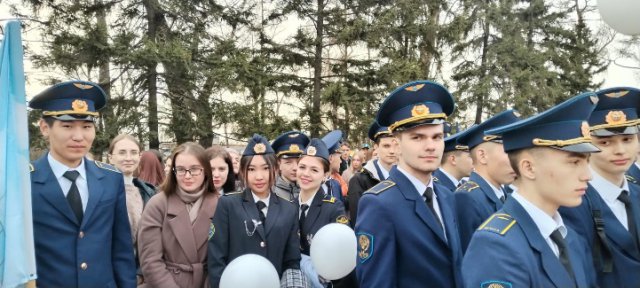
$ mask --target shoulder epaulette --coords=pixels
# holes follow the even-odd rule
[[[366,194],[379,194],[384,191],[391,187],[396,185],[396,183],[392,181],[388,180],[384,180],[371,188],[363,193]]]
[[[94,163],[95,163],[97,167],[107,170],[119,173],[121,173],[122,172],[115,167],[109,164],[104,163],[99,161],[95,161],[94,159]]]
[[[226,193],[222,196],[227,196],[240,194],[243,192],[241,191],[236,191],[238,192],[232,192]]]
[[[326,197],[325,198],[324,200],[323,198],[323,202],[331,203],[335,203],[336,202],[336,198],[332,196],[330,198]]]
[[[479,186],[476,182],[472,181],[467,181],[456,189],[456,191],[464,191],[469,192],[479,187]]]
[[[432,177],[435,182],[438,182],[439,180],[437,177],[433,176]]]
[[[500,213],[496,213],[487,219],[483,224],[479,226],[478,231],[487,231],[495,233],[500,235],[504,235],[515,225],[516,221],[513,217],[507,214]]]
[[[626,178],[628,182],[630,182],[634,184],[639,184],[637,179],[634,179],[636,178],[630,175],[625,175]]]
[[[30,172],[34,172],[35,170],[34,166],[30,163],[29,166]]]

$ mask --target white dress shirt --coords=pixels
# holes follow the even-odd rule
[[[537,227],[540,233],[556,256],[559,257],[559,250],[557,246],[550,236],[557,228],[564,239],[567,235],[567,230],[559,213],[556,211],[553,217],[550,216],[542,210],[530,202],[517,192],[512,192],[511,197],[519,203],[525,210],[533,220]]]
[[[254,203],[258,203],[256,202],[260,201],[264,202],[266,206],[262,210],[266,219],[267,215],[271,193],[268,193],[268,196],[264,199],[260,199],[252,190],[252,194],[254,201]]]
[[[446,228],[444,227],[444,223],[437,199],[438,199],[437,195],[433,186],[433,177],[431,177],[429,183],[426,185],[418,179],[403,169],[399,166],[397,166],[398,171],[399,171],[405,175],[413,185],[417,191],[421,199],[426,200],[423,194],[426,190],[427,187],[431,187],[434,190],[432,202],[433,203],[433,207],[437,215],[436,215],[439,219],[444,231],[446,232]],[[445,237],[446,240],[446,233],[444,233]]]
[[[612,211],[615,216],[622,225],[628,230],[627,215],[624,203],[617,199],[623,190],[629,191],[629,187],[626,178],[623,178],[623,182],[622,187],[618,187],[618,186],[610,182],[604,178],[602,176],[592,169],[591,171],[594,178],[589,182],[595,189],[598,193],[603,199],[607,205]]]
[[[63,176],[65,172],[74,170],[79,172],[79,176],[75,182],[80,194],[83,210],[85,211],[88,201],[89,196],[88,187],[87,177],[84,159],[84,157],[81,161],[80,166],[73,168],[69,167],[54,159],[50,152],[48,154],[47,159],[56,179],[57,180],[64,195],[66,199],[66,197],[72,184],[71,180],[68,179]]]
[[[459,181],[458,179],[457,179],[446,171],[446,170],[441,167],[441,168],[438,169],[445,175],[446,175],[449,180],[453,183],[455,187],[458,187],[460,182]]]

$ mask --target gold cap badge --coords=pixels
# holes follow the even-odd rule
[[[608,93],[604,95],[611,98],[619,98],[624,96],[630,92],[625,90],[623,91]]]
[[[589,124],[585,121],[586,122],[582,122],[581,129],[582,136],[586,139],[591,139],[590,129]]]
[[[80,113],[85,112],[88,110],[88,106],[86,102],[86,101],[78,99],[72,102],[72,108],[73,112],[75,112]]]
[[[415,105],[412,110],[411,113],[413,117],[423,116],[429,114],[430,110],[429,109],[426,105],[422,104],[418,104],[420,105]]]
[[[265,144],[261,143],[257,143],[254,147],[254,152],[258,154],[262,154],[266,151],[266,147]]]
[[[289,148],[290,152],[296,153],[297,152],[301,152],[301,151],[298,145],[296,144],[291,144]]]
[[[83,90],[90,89],[94,87],[93,85],[89,85],[78,83],[73,83],[74,86],[78,88]]]
[[[414,92],[419,90],[423,87],[424,87],[425,84],[417,84],[419,85],[410,86],[405,88],[406,91],[409,91]]]
[[[317,152],[317,149],[313,146],[309,146],[307,149],[307,155],[311,156],[315,156]]]
[[[605,119],[606,123],[611,125],[620,124],[626,122],[626,114],[622,111],[611,111],[606,115]]]

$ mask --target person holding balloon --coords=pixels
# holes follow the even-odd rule
[[[292,273],[298,275],[297,279],[303,278],[300,271],[300,244],[298,233],[297,209],[294,204],[278,196],[270,190],[275,185],[277,164],[273,149],[263,136],[254,134],[244,151],[240,163],[239,175],[245,188],[243,192],[229,193],[221,197],[212,220],[209,234],[208,255],[208,267],[210,283],[213,288],[219,287],[222,274],[229,263],[240,256],[247,254],[256,254],[267,258],[275,268],[279,276],[286,281]],[[245,277],[250,277],[251,271],[247,271]]]
[[[349,224],[343,205],[336,201],[335,197],[324,193],[321,187],[325,179],[327,179],[329,172],[329,151],[325,143],[321,139],[314,138],[309,143],[298,162],[297,174],[298,184],[300,187],[300,192],[298,200],[299,208],[300,246],[302,257],[302,265],[303,270],[314,287],[324,287],[319,280],[319,278],[309,259],[311,243],[314,235],[321,228],[330,223],[334,223]]]

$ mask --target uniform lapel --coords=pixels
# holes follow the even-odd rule
[[[470,181],[472,181],[476,182],[479,186],[481,190],[490,201],[493,205],[494,210],[492,211],[494,212],[502,208],[503,203],[500,200],[495,194],[490,184],[481,176],[475,172],[472,172],[470,177]]]
[[[273,193],[271,193],[269,203],[267,216],[266,220],[266,224],[265,231],[267,236],[268,236],[271,230],[279,219],[280,210],[281,210],[279,197],[277,196]]]
[[[321,191],[318,191],[315,195],[313,199],[306,217],[304,225],[306,229],[304,230],[306,231],[310,231],[311,227],[314,225],[320,214],[322,207],[322,201],[324,197],[324,195],[322,195]]]
[[[47,159],[47,154],[46,154],[34,163],[35,172],[32,172],[32,181],[34,185],[31,190],[38,194],[39,194],[57,210],[72,222],[79,226],[78,220],[71,209],[51,168]]]
[[[84,227],[91,219],[93,213],[97,204],[100,200],[104,194],[104,189],[105,185],[102,184],[102,178],[104,178],[104,174],[95,164],[95,162],[90,161],[85,158],[85,166],[87,177],[88,190],[89,198],[87,202],[87,206],[84,212],[82,227]],[[124,192],[125,191],[119,191],[113,194]],[[124,185],[124,182],[121,184]]]
[[[575,277],[576,277],[576,282],[577,287],[587,287],[587,276],[582,268],[584,259],[579,258],[577,254],[581,252],[576,249],[584,246],[577,241],[575,231],[568,228],[568,234],[566,240],[569,251],[569,255]]]
[[[397,184],[398,189],[408,201],[412,201],[413,202],[415,212],[422,221],[445,243],[447,242],[444,235],[442,226],[436,221],[435,216],[428,208],[423,198],[418,193],[414,186],[407,177],[394,167],[391,171],[389,178]]]
[[[260,219],[256,205],[253,198],[252,193],[249,189],[245,189],[243,193],[243,203],[242,203],[245,213],[245,229],[251,231],[250,229],[256,228],[256,230],[262,239],[266,241],[265,227],[265,223],[262,223],[254,227],[254,220],[257,221]]]
[[[192,226],[186,206],[179,198],[176,194],[171,194],[167,200],[168,204],[167,213],[169,226],[170,226],[175,238],[176,238],[188,260],[192,263],[197,263],[197,256],[196,243],[194,237]]]
[[[544,270],[546,274],[556,287],[573,287],[575,284],[557,256],[553,252],[550,247],[540,233],[538,228],[532,219],[523,207],[514,199],[510,199],[505,204],[502,210],[513,217],[521,228],[531,247],[538,253]],[[572,267],[582,263],[572,263]]]
[[[605,223],[605,233],[609,239],[627,253],[637,259],[640,259],[638,255],[638,249],[634,241],[629,232],[620,222],[615,216],[609,207],[604,200],[600,198],[603,219]],[[634,205],[635,201],[632,201],[632,205]],[[634,211],[635,215],[637,213]],[[596,194],[598,193],[594,191]]]

